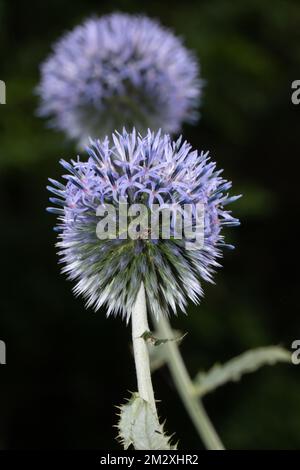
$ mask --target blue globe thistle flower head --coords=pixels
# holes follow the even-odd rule
[[[161,129],[169,133],[179,132],[183,121],[194,122],[197,116],[196,110],[201,90],[201,82],[198,76],[199,67],[193,54],[186,49],[181,40],[155,20],[142,16],[115,13],[99,18],[89,19],[61,38],[54,46],[51,55],[41,66],[41,81],[37,91],[41,99],[39,114],[51,118],[50,124],[82,144],[88,144],[88,138],[109,135],[116,129],[135,126],[140,132],[146,132],[148,128],[155,130]]]
[[[212,281],[212,275],[225,245],[222,233],[222,227],[240,223],[224,207],[239,196],[229,197],[228,193],[231,183],[224,180],[216,169],[216,164],[210,160],[207,153],[199,153],[180,138],[173,142],[169,135],[149,131],[144,137],[134,131],[129,133],[124,129],[121,134],[116,133],[109,139],[91,141],[87,151],[87,160],[60,161],[67,173],[63,176],[66,184],[50,179],[51,185],[47,188],[55,195],[49,199],[56,207],[47,208],[59,217],[56,229],[59,233],[59,256],[70,279],[77,281],[74,291],[87,299],[87,306],[93,306],[96,310],[105,304],[107,308],[107,314],[119,314],[129,319],[141,282],[144,283],[148,307],[155,315],[165,314],[171,309],[175,314],[178,306],[184,312],[188,299],[197,303],[202,295],[201,280]],[[187,243],[191,238],[190,232],[177,239],[172,221],[169,237],[163,238],[160,231],[157,238],[147,237],[140,227],[136,239],[125,238],[118,228],[114,238],[101,239],[97,231],[99,220],[99,208],[112,207],[116,209],[114,217],[118,218],[120,211],[120,201],[126,201],[128,208],[138,203],[146,207],[146,213],[153,213],[153,207],[163,208],[172,204],[179,208],[192,207],[191,224],[196,228],[197,218],[194,210],[199,203],[204,208],[203,243],[190,250]]]

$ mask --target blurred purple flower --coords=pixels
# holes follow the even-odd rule
[[[106,303],[109,312],[129,317],[141,282],[145,285],[148,308],[157,315],[168,312],[169,306],[176,313],[177,306],[184,311],[188,298],[197,303],[202,295],[201,280],[211,281],[215,266],[220,266],[217,260],[221,255],[221,247],[225,245],[221,231],[223,225],[236,225],[240,223],[223,207],[238,197],[229,197],[227,192],[232,184],[222,178],[214,163],[202,152],[193,151],[187,142],[172,141],[169,136],[150,132],[144,137],[124,131],[112,135],[112,143],[109,139],[92,141],[87,149],[89,158],[84,162],[78,160],[69,162],[61,161],[62,166],[67,170],[66,184],[50,180],[52,186],[47,188],[56,196],[49,200],[56,205],[48,211],[58,214],[59,252],[64,272],[68,273],[70,279],[77,281],[75,293],[84,295],[88,305],[97,309]],[[174,203],[181,207],[188,203],[194,208],[200,201],[204,206],[204,246],[199,250],[186,250],[185,239],[127,239],[101,240],[97,237],[96,229],[99,218],[96,214],[98,205],[110,203],[116,207],[123,196],[128,204],[143,203],[151,211],[152,201],[159,205]]]
[[[63,131],[70,137],[86,145],[88,138],[109,135],[116,129],[122,129],[124,125],[130,128],[134,126],[141,132],[145,132],[149,128],[156,130],[160,128],[166,132],[175,133],[179,131],[183,121],[192,122],[198,117],[196,111],[201,91],[201,82],[198,76],[198,65],[194,55],[183,46],[182,41],[156,21],[143,16],[133,16],[126,14],[117,13],[98,18],[90,19],[64,36],[54,45],[52,55],[41,65],[41,81],[37,91],[41,98],[40,115],[50,117],[52,126]]]

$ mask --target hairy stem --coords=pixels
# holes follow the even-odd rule
[[[224,450],[223,445],[214,428],[206,412],[200,399],[197,398],[193,393],[193,384],[182,358],[177,345],[175,341],[169,341],[163,346],[166,348],[168,365],[179,394],[192,421],[208,450]],[[164,338],[171,338],[173,333],[168,320],[166,317],[161,316],[159,320],[154,319],[158,332]]]
[[[149,402],[155,414],[157,414],[151,377],[149,357],[147,345],[142,335],[147,331],[149,331],[149,327],[147,317],[147,313],[144,285],[142,283],[138,293],[136,301],[132,311],[131,322],[132,320],[132,336],[134,355],[137,378],[138,390],[140,397]]]

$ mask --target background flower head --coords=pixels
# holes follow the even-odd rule
[[[205,153],[192,150],[190,145],[180,139],[172,141],[169,135],[149,131],[144,138],[134,130],[129,134],[124,129],[122,134],[112,134],[112,140],[107,139],[92,141],[87,149],[87,161],[60,161],[67,172],[63,177],[67,184],[52,180],[48,189],[55,195],[49,200],[57,206],[47,209],[58,215],[59,255],[69,278],[76,281],[75,294],[82,294],[87,300],[87,305],[98,309],[103,305],[107,305],[107,312],[129,317],[141,282],[145,285],[148,308],[157,315],[168,312],[170,307],[175,313],[178,308],[185,310],[187,299],[198,302],[202,294],[201,279],[211,281],[214,268],[219,266],[218,260],[224,241],[221,233],[223,225],[235,225],[239,222],[223,207],[237,197],[229,197],[227,191],[232,185],[220,176],[221,171],[216,171],[216,166]],[[141,202],[150,209],[154,203],[161,205],[175,203],[179,206],[186,204],[195,205],[200,202],[204,205],[204,246],[197,250],[186,250],[185,239],[154,240],[141,238],[136,240],[117,238],[113,240],[100,240],[96,232],[98,220],[97,208],[108,202],[116,207],[122,197],[130,204]]]
[[[90,19],[61,38],[54,46],[51,55],[41,66],[41,81],[37,91],[41,98],[40,115],[52,118],[50,124],[83,144],[88,142],[88,137],[104,136],[125,125],[129,127],[135,126],[141,132],[149,128],[156,130],[160,128],[164,131],[174,133],[180,130],[183,121],[193,122],[197,115],[196,109],[201,89],[201,82],[198,76],[198,65],[194,55],[183,46],[182,41],[156,21],[144,16],[116,13],[98,18]]]

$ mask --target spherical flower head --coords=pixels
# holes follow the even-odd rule
[[[184,47],[181,40],[155,20],[142,16],[115,13],[99,18],[90,19],[64,36],[54,45],[52,55],[41,65],[41,81],[37,91],[41,98],[40,115],[51,118],[51,126],[63,131],[70,137],[85,145],[90,137],[104,136],[125,125],[129,128],[136,127],[138,131],[143,132],[150,128],[154,130],[161,128],[164,132],[175,133],[179,131],[183,121],[194,122],[197,116],[196,110],[201,90],[201,82],[198,76],[198,65],[194,55]]]
[[[58,206],[47,209],[58,215],[59,253],[65,271],[71,280],[76,280],[75,293],[83,295],[87,300],[87,305],[98,309],[103,305],[107,305],[107,313],[121,314],[129,319],[141,283],[144,283],[148,307],[155,315],[166,314],[171,308],[176,314],[177,306],[184,311],[188,298],[197,303],[202,295],[201,280],[211,281],[214,268],[220,265],[217,260],[221,255],[221,247],[225,245],[221,232],[223,225],[237,225],[238,221],[225,209],[225,205],[237,198],[227,195],[231,184],[222,178],[207,153],[198,153],[186,142],[171,140],[170,136],[149,131],[145,136],[137,135],[135,130],[128,134],[124,128],[122,134],[116,133],[109,139],[91,141],[87,150],[87,161],[61,161],[62,166],[68,171],[64,177],[66,184],[52,180],[49,189],[55,196],[49,200]],[[125,237],[118,223],[114,237],[100,237],[97,230],[99,223],[99,209],[115,208],[112,223],[121,215],[120,202],[131,208],[138,204],[144,207],[148,222],[155,209],[163,210],[167,207],[176,207],[180,214],[191,208],[189,220],[193,230],[197,229],[197,207],[203,207],[203,236],[201,246],[190,244],[193,237],[191,231],[182,231],[179,237],[175,219],[170,218],[170,231],[167,237],[162,236],[161,225],[158,235],[152,239],[140,218],[136,238]],[[128,209],[126,217],[132,221],[132,214]]]

